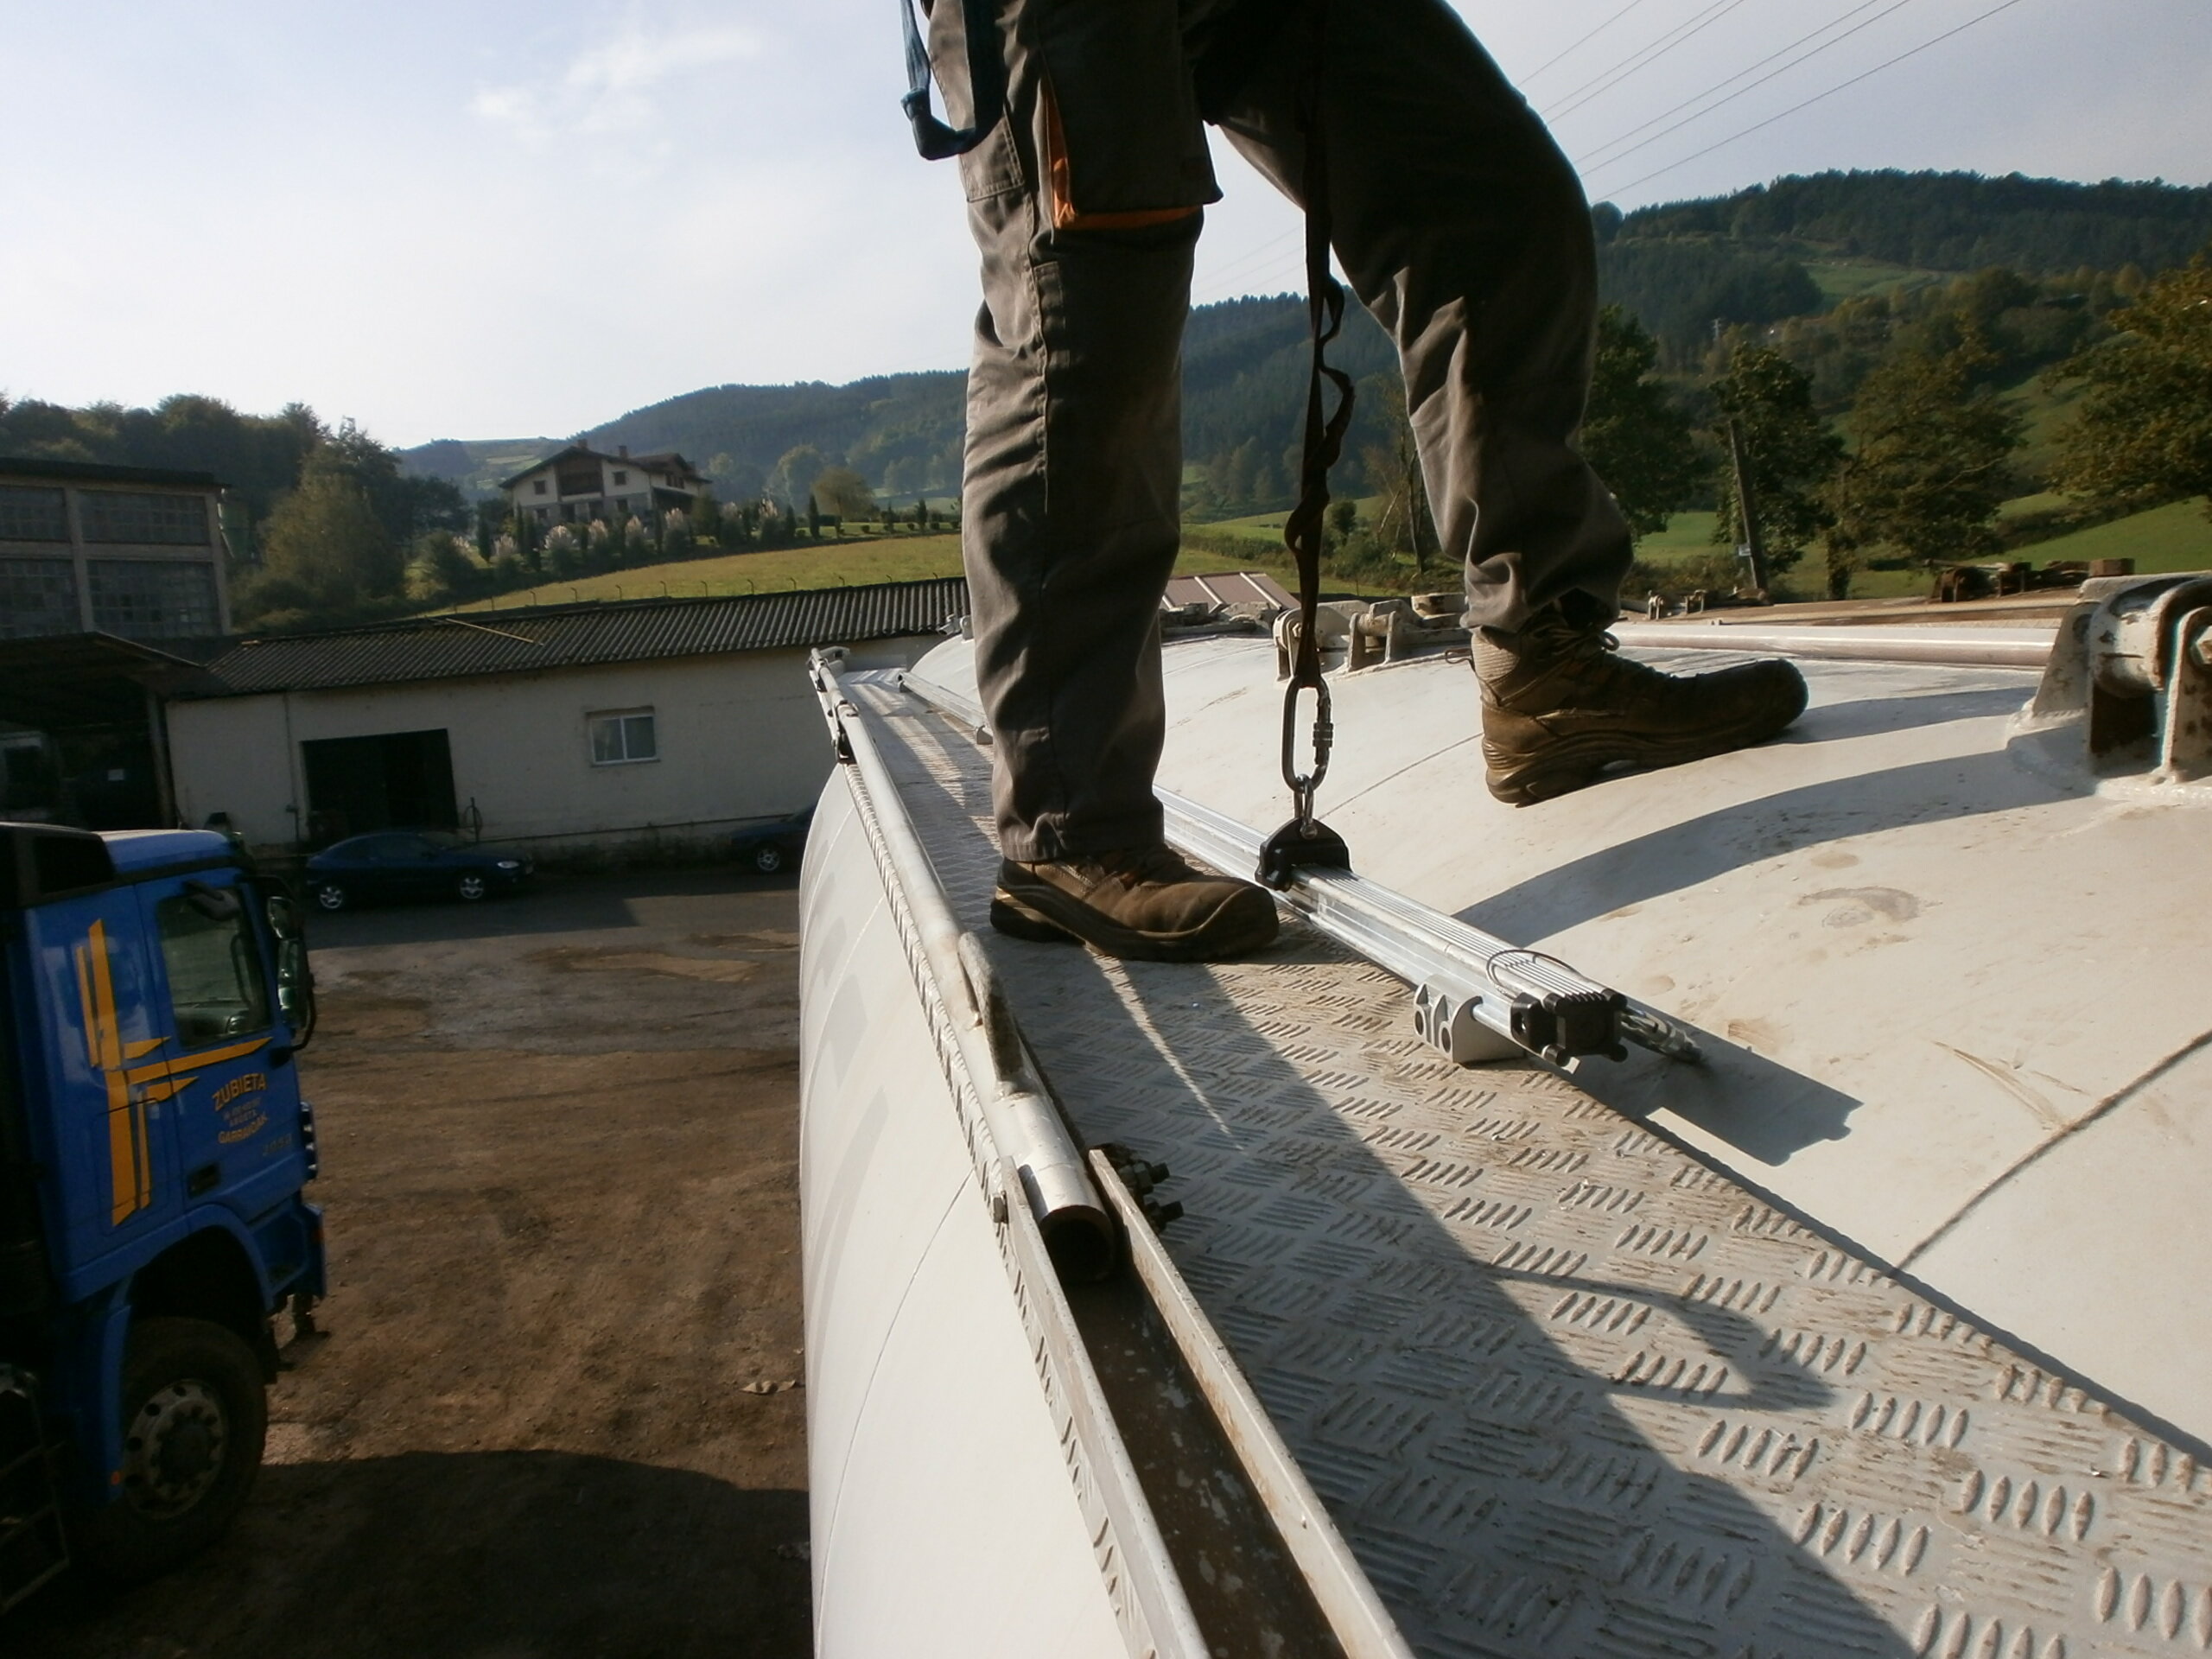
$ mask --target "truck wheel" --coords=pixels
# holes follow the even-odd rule
[[[124,1478],[113,1502],[79,1516],[73,1531],[79,1557],[101,1575],[126,1582],[168,1572],[213,1542],[228,1527],[250,1491],[263,1455],[268,1411],[261,1368],[251,1349],[232,1330],[205,1319],[161,1318],[137,1323],[129,1340],[123,1381]]]
[[[317,884],[313,890],[313,897],[318,907],[326,912],[338,912],[346,907],[350,897],[346,890],[338,883],[327,881]]]
[[[771,874],[779,871],[784,866],[785,857],[782,849],[773,842],[765,842],[757,849],[753,856],[753,863],[755,869],[762,874]]]

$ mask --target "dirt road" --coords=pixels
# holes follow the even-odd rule
[[[178,1575],[118,1597],[65,1582],[0,1624],[0,1649],[61,1659],[365,1656],[803,1656],[810,1647],[796,1185],[796,896],[792,879],[712,874],[577,880],[510,901],[376,910],[318,920],[314,942],[324,1024],[301,1065],[319,1119],[334,1284],[320,1339],[273,1391],[270,1460],[242,1522],[219,1549]]]

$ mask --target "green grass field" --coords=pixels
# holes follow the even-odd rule
[[[452,608],[474,612],[584,601],[728,595],[927,579],[962,574],[959,537],[944,533],[863,540],[760,552],[734,553],[556,582]],[[2036,563],[2132,556],[2140,574],[2212,569],[2212,523],[2202,500],[2178,503],[2022,549],[2019,556]],[[1294,568],[1280,545],[1281,512],[1189,527],[1205,532],[1226,532],[1249,542],[1249,555],[1229,558],[1215,550],[1185,547],[1174,567],[1177,575],[1211,574],[1232,568],[1262,569],[1294,587]],[[1643,539],[1637,556],[1650,564],[1670,565],[1720,551],[1710,538],[1716,515],[1707,511],[1675,513],[1666,530]],[[1905,597],[1926,592],[1929,578],[1920,570],[1861,570],[1853,579],[1853,597]],[[2065,498],[2046,494],[2019,498],[2004,507],[2008,517],[2063,504]],[[1815,598],[1815,560],[1783,585]],[[1377,585],[1331,576],[1330,591],[1386,591]],[[1446,589],[1454,584],[1451,572],[1432,572],[1428,586]],[[1409,566],[1399,588],[1414,584]],[[1363,518],[1373,511],[1373,502],[1362,502]]]
[[[1804,267],[1820,289],[1829,308],[1842,300],[1879,290],[1913,287],[1946,279],[1940,274],[1874,260],[1860,259],[1816,260],[1806,260]]]
[[[2200,499],[2173,504],[2022,549],[2019,556],[2041,564],[2056,561],[2085,561],[2104,558],[2133,557],[2139,575],[2212,569],[2212,518],[2207,517],[2205,499]]]
[[[922,580],[963,574],[959,538],[956,532],[859,541],[755,552],[741,552],[629,569],[562,582],[556,581],[445,609],[479,612],[578,602],[732,595]],[[1292,568],[1278,545],[1270,558],[1266,534],[1252,532],[1253,556],[1230,560],[1217,551],[1185,548],[1174,566],[1176,575],[1214,574],[1233,567],[1267,569],[1281,577]]]
[[[956,533],[889,537],[719,556],[624,569],[564,582],[556,581],[453,608],[476,611],[574,602],[723,595],[918,580],[961,575],[960,540]]]

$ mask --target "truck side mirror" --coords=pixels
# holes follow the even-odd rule
[[[276,957],[277,1001],[292,1033],[291,1051],[305,1048],[311,1038],[318,1014],[305,941],[296,937],[280,939]]]
[[[308,1045],[316,1020],[317,1010],[307,946],[294,904],[287,894],[268,894],[264,907],[270,928],[276,941],[276,966],[278,1004],[293,1034],[287,1055]]]

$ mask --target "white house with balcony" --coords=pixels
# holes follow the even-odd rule
[[[502,484],[512,509],[542,528],[600,519],[619,524],[632,515],[645,518],[673,508],[690,512],[708,481],[682,454],[672,452],[632,456],[626,445],[610,454],[576,443],[537,462]]]

